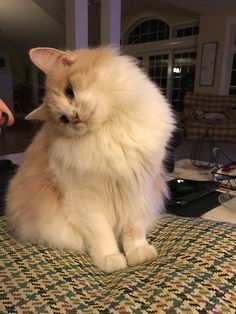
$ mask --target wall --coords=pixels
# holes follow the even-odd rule
[[[17,46],[10,46],[6,47],[0,47],[0,56],[6,57],[9,61],[6,68],[2,70],[1,75],[0,98],[2,97],[7,103],[13,111],[18,111],[19,103],[20,105],[19,99],[22,100],[22,89],[25,89],[25,86],[29,86],[32,84],[31,79],[31,64],[28,53],[28,50],[22,48]],[[29,101],[30,96],[28,93],[26,96],[26,101],[29,106],[31,101]],[[4,73],[4,71],[8,71]]]
[[[13,96],[13,91],[12,76],[11,72],[5,71],[1,71],[0,69],[0,97],[7,105],[12,111],[14,111]]]
[[[222,75],[224,66],[224,58],[228,58],[224,54],[227,26],[227,16],[223,15],[219,16],[200,16],[200,27],[198,39],[197,60],[196,72],[195,85],[194,91],[197,93],[209,94],[221,94]],[[217,42],[217,51],[214,76],[214,81],[212,86],[200,86],[200,75],[202,48],[203,43],[207,43],[208,42]],[[229,73],[225,73],[225,75],[229,75]]]
[[[27,56],[27,51],[25,51],[19,47],[10,47],[9,45],[8,49],[6,46],[5,48],[1,47],[0,50],[0,56],[8,57],[9,61],[9,66],[7,70],[12,73],[13,81],[13,85],[16,86],[19,84],[22,84],[29,83],[29,77],[28,75],[30,70],[29,59],[28,54]]]

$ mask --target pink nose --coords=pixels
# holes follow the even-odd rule
[[[71,121],[73,122],[71,123],[77,124],[81,122],[81,121],[77,113],[75,113],[77,114],[73,117]]]

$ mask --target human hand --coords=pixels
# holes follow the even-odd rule
[[[6,113],[8,115],[8,119],[7,126],[11,126],[14,122],[14,117],[12,113],[5,103],[4,102],[4,101],[0,99],[0,126],[4,124],[5,119],[3,115],[3,113]]]

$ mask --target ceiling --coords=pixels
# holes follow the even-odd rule
[[[5,46],[16,47],[26,49],[37,46],[46,45],[51,45],[59,47],[64,45],[64,0],[53,0],[41,1],[43,5],[39,5],[40,1],[24,0],[0,0],[0,35],[1,49]]]
[[[27,50],[29,47],[44,46],[63,47],[64,43],[65,31],[64,27],[65,23],[65,0],[0,0],[0,35],[1,49],[5,46],[21,47]],[[122,23],[127,20],[145,13],[159,14],[174,23],[180,20],[188,20],[197,18],[201,15],[210,15],[227,14],[236,15],[236,0],[154,0],[122,0]],[[97,5],[98,0],[89,0],[90,5]]]
[[[163,2],[169,3],[177,6],[181,8],[187,9],[199,14],[206,15],[210,15],[229,14],[236,14],[236,1],[234,0],[177,0],[179,1],[173,0],[163,0]]]

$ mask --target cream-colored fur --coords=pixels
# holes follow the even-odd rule
[[[23,240],[59,248],[87,252],[99,268],[106,272],[111,272],[152,260],[157,256],[156,250],[146,241],[146,233],[160,216],[164,206],[164,198],[168,195],[162,163],[165,156],[165,147],[174,128],[174,120],[168,104],[158,89],[136,65],[130,57],[121,55],[109,47],[65,52],[49,48],[37,48],[30,51],[31,60],[47,74],[46,93],[43,104],[27,118],[40,118],[44,120],[44,125],[26,152],[24,161],[10,184],[7,196],[7,215],[18,236]],[[69,83],[74,91],[74,97],[68,97],[64,90]],[[59,119],[64,114],[70,123],[64,123]],[[75,116],[80,118],[80,123],[72,123]]]

